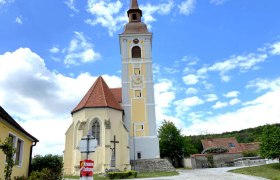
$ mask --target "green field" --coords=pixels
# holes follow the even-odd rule
[[[260,166],[256,166],[243,168],[232,170],[230,172],[238,173],[240,174],[244,174],[248,175],[261,177],[274,180],[280,180],[280,163],[275,163],[273,164],[269,164]]]
[[[139,173],[137,176],[137,178],[144,178],[159,177],[170,176],[174,176],[179,174],[179,173],[175,171],[173,172],[155,172]],[[94,176],[94,180],[105,180],[109,179],[109,178],[95,174]],[[81,177],[75,176],[65,176],[64,178],[78,179]],[[133,179],[132,177],[131,179]]]

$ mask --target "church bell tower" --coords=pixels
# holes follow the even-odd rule
[[[152,33],[149,32],[146,25],[141,20],[142,12],[139,8],[137,0],[131,0],[130,4],[130,8],[127,13],[129,21],[126,25],[123,33],[119,35],[122,63],[122,106],[124,110],[124,118],[125,124],[129,131],[130,160],[159,158],[159,144],[156,129],[155,106],[152,67]]]

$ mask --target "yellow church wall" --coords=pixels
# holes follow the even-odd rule
[[[72,171],[71,166],[73,166],[72,159],[72,154],[71,149],[74,149],[73,142],[73,128],[74,124],[72,123],[70,127],[68,129],[66,133],[65,140],[65,146],[70,148],[65,149],[64,154],[63,160],[64,166],[64,173],[70,175],[75,173],[73,172]]]
[[[30,152],[30,148],[32,144],[32,140],[30,139],[24,134],[4,121],[4,120],[0,118],[0,137],[1,141],[4,141],[9,135],[10,134],[14,135],[17,138],[21,139],[23,142],[23,147],[22,162],[20,166],[18,165],[14,166],[13,170],[12,177],[17,176],[23,176],[21,175],[27,176],[28,174],[29,162]],[[0,149],[0,178],[4,179],[4,170],[6,158],[3,152]]]
[[[66,163],[64,167],[70,170],[65,170],[65,174],[72,174],[79,175],[79,168],[78,168],[80,160],[86,158],[85,155],[81,155],[80,151],[75,148],[71,148],[72,144],[76,144],[74,142],[77,141],[76,143],[78,145],[80,140],[83,136],[87,135],[88,131],[91,127],[90,123],[97,118],[101,126],[101,133],[100,131],[101,141],[100,146],[97,147],[95,152],[90,154],[89,158],[95,161],[94,172],[97,173],[104,172],[106,168],[110,169],[111,155],[112,155],[110,147],[114,144],[109,142],[114,139],[114,135],[116,135],[116,139],[121,142],[117,145],[116,158],[117,156],[117,169],[123,170],[126,166],[127,170],[130,167],[129,162],[128,135],[123,125],[122,119],[123,113],[122,111],[118,111],[110,108],[87,108],[77,112],[73,114],[73,131],[69,129],[65,135],[70,137],[65,139],[73,142],[66,144],[64,157],[66,158],[72,154],[73,163]],[[84,129],[80,134],[76,132],[78,127],[80,127],[75,125],[84,122]],[[106,129],[104,124],[105,120],[110,120],[111,124],[111,129]],[[118,150],[119,144],[123,145],[119,147],[126,147]],[[77,137],[74,137],[76,133]],[[69,136],[74,136],[72,138]],[[67,168],[66,166],[71,166]]]

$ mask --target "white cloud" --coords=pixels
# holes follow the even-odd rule
[[[0,0],[0,9],[1,7],[2,6],[4,5],[7,4],[7,1],[5,0]]]
[[[183,80],[186,85],[192,85],[196,84],[199,80],[199,77],[197,75],[191,74],[189,74],[185,76],[184,75]]]
[[[180,14],[189,15],[193,12],[195,8],[196,0],[186,0],[182,2],[180,2],[182,3],[178,5],[179,10]]]
[[[280,85],[272,89],[274,90],[269,91],[252,101],[244,103],[245,107],[243,107],[235,111],[215,116],[209,117],[206,119],[201,118],[188,127],[184,129],[184,134],[201,134],[201,132],[218,133],[234,131],[249,128],[256,127],[262,125],[268,124],[279,123],[280,112],[279,109],[280,105],[280,101],[275,100],[275,97],[280,97]]]
[[[239,97],[237,96],[241,93],[238,91],[230,91],[232,92],[227,92],[229,93],[223,95],[228,98],[232,98]]]
[[[210,3],[216,5],[221,5],[228,1],[229,0],[211,0]]]
[[[192,96],[194,97],[189,97],[184,99],[178,100],[174,102],[174,105],[176,105],[175,112],[176,110],[176,116],[179,117],[182,115],[192,107],[200,105],[204,103],[204,101],[200,98],[196,96]]]
[[[49,48],[49,52],[55,54],[59,52],[61,50],[57,47],[56,46],[52,47],[50,50]]]
[[[169,115],[170,113],[173,114],[169,111],[169,107],[171,107],[176,97],[176,88],[174,88],[174,83],[171,81],[167,79],[158,79],[159,82],[154,85],[155,94],[156,112],[157,125],[160,126],[164,119],[165,120],[172,121],[176,126],[177,128],[181,128],[180,129],[184,127],[184,123],[180,119],[175,117],[171,115]]]
[[[199,91],[195,88],[189,88],[186,90],[186,94],[197,94],[198,92]]]
[[[218,100],[218,98],[216,94],[209,94],[205,95],[205,97],[207,102],[212,102]]]
[[[78,103],[93,83],[97,77],[92,76],[88,73],[83,73],[75,77],[68,77],[59,73],[51,71],[47,68],[43,59],[28,48],[20,48],[13,52],[7,52],[0,56],[0,103],[2,107],[6,109],[8,113],[12,115],[26,130],[40,140],[34,150],[34,154],[48,154],[46,153],[62,154],[64,147],[65,133],[71,122],[71,117],[70,112]],[[121,78],[114,76],[104,75],[103,77],[110,87],[120,87],[121,83]]]
[[[75,3],[76,0],[66,0],[64,3],[73,11],[77,13],[78,12],[80,11],[77,9],[76,10]]]
[[[101,55],[93,50],[93,44],[89,42],[89,40],[80,32],[75,32],[75,36],[74,37],[70,42],[69,46],[66,50],[67,55],[65,56],[64,63],[65,64],[69,66],[70,65],[78,65],[81,63],[95,62],[101,58]]]
[[[128,21],[127,13],[126,12],[128,7],[123,8],[123,4],[120,0],[114,1],[109,0],[105,1],[101,0],[88,0],[87,11],[88,12],[92,15],[93,15],[93,18],[89,18],[84,21],[88,24],[89,24],[93,26],[100,25],[108,30],[109,35],[112,36],[118,31],[121,30]],[[144,4],[145,5],[140,4],[140,9],[142,10],[143,14],[143,20],[147,25],[150,30],[151,28],[151,23],[156,21],[157,20],[155,16],[157,14],[162,15],[166,15],[170,14],[174,6],[173,0],[165,0],[165,1],[158,3],[160,4],[154,4],[156,5],[150,3]]]
[[[274,80],[264,79],[259,78],[257,79],[249,82],[249,84],[245,87],[250,88],[257,88],[255,89],[259,92],[265,90],[273,90],[277,89],[280,85],[280,78],[278,78]]]
[[[114,2],[99,0],[88,0],[87,11],[95,17],[92,19],[88,19],[84,22],[93,26],[98,25],[98,24],[108,29],[109,36],[113,36],[114,33],[122,28],[123,28],[123,26],[128,20],[126,13],[127,12],[121,12],[121,7],[122,9],[123,4],[118,0]]]
[[[229,104],[227,102],[223,102],[217,101],[219,102],[215,102],[217,103],[211,107],[214,109],[219,109],[225,107],[227,107]]]
[[[156,103],[157,107],[162,108],[160,109],[169,107],[175,98],[175,92],[173,88],[173,84],[172,81],[165,79],[160,79],[158,83],[156,83],[154,87],[155,91],[155,95]]]
[[[197,71],[197,73],[199,76],[203,76],[209,72],[219,72],[219,73],[221,77],[222,81],[227,82],[231,79],[229,75],[227,74],[231,71],[237,69],[239,69],[240,72],[246,72],[250,70],[255,70],[257,69],[256,65],[260,63],[265,61],[267,59],[268,55],[266,54],[258,54],[250,53],[252,54],[244,55],[232,56],[228,59],[227,60],[216,63],[208,67],[203,67]]]
[[[270,48],[271,48],[270,54],[271,53],[273,55],[280,55],[280,42],[275,42],[277,43],[272,44]]]
[[[22,21],[22,17],[20,16],[18,17],[16,17],[15,22],[18,24],[22,24],[23,22]]]
[[[166,72],[169,74],[174,74],[179,72],[180,71],[174,68],[169,68],[165,67],[164,70]]]
[[[233,106],[234,105],[241,103],[241,101],[237,98],[232,99],[229,103],[229,104]]]
[[[172,0],[168,0],[167,2],[163,2],[159,4],[155,5],[148,3],[144,5],[140,6],[140,8],[143,12],[143,18],[144,22],[148,25],[149,28],[151,28],[151,23],[156,21],[157,20],[154,15],[155,14],[157,13],[161,15],[168,15],[171,11],[174,6],[174,4]]]

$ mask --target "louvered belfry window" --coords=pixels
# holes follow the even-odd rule
[[[134,46],[132,49],[132,58],[141,58],[141,48],[138,46]]]

